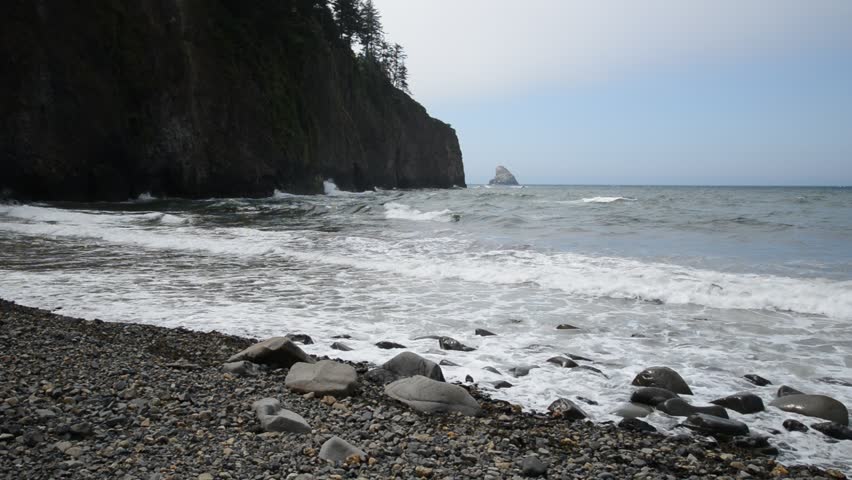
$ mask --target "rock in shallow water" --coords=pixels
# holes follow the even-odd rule
[[[734,420],[721,418],[716,416],[700,413],[689,416],[682,425],[705,434],[735,436],[748,435],[749,431],[748,426],[744,423]]]
[[[330,347],[333,349],[340,351],[352,351],[353,349],[347,345],[341,342],[333,342]]]
[[[638,403],[651,406],[655,406],[668,400],[679,396],[667,389],[656,387],[642,387],[633,392],[630,401],[634,403]]]
[[[440,348],[444,350],[466,351],[474,351],[475,348],[467,346],[456,340],[450,337],[440,337],[438,340]]]
[[[776,396],[780,398],[781,397],[792,395],[804,395],[804,393],[794,388],[785,385],[781,385],[777,391]]]
[[[324,360],[314,364],[298,363],[292,366],[285,379],[285,386],[290,389],[302,393],[314,392],[318,395],[329,395],[337,397],[343,397],[351,395],[357,386],[357,374],[354,368],[349,365],[329,360]]]
[[[475,335],[482,336],[496,336],[496,334],[488,330],[477,328],[479,329],[475,329]]]
[[[381,341],[375,344],[378,348],[383,349],[402,349],[407,348],[406,346],[398,343],[387,341]]]
[[[623,418],[634,418],[645,417],[652,413],[653,409],[646,405],[635,403],[628,403],[621,406],[612,413]]]
[[[319,458],[334,463],[344,463],[349,457],[356,456],[362,459],[366,459],[366,455],[364,451],[354,446],[337,436],[334,436],[322,444],[319,454]]]
[[[824,422],[822,423],[812,424],[811,427],[816,430],[830,437],[840,440],[852,440],[852,429],[844,425],[839,424],[835,422]]]
[[[417,375],[421,375],[437,381],[445,381],[442,370],[439,365],[412,352],[402,352],[384,364],[382,368],[400,377],[409,377]]]
[[[288,334],[284,336],[294,342],[309,345],[314,343],[312,339],[309,335],[305,334]]]
[[[710,403],[730,409],[742,414],[748,414],[760,412],[765,410],[764,404],[761,398],[751,393],[745,392],[742,392],[712,401]]]
[[[795,395],[786,395],[772,401],[770,405],[785,411],[796,413],[803,415],[825,419],[843,425],[849,425],[849,414],[847,408],[837,400],[827,396],[819,395],[793,394]]]
[[[572,401],[568,399],[560,398],[550,404],[547,409],[554,414],[570,420],[581,420],[587,418],[588,416],[583,410]]]
[[[687,417],[691,415],[700,413],[714,416],[726,419],[729,417],[725,408],[717,405],[707,406],[701,407],[692,405],[682,398],[671,398],[656,406],[657,409],[671,416],[676,416]]]
[[[574,368],[578,366],[576,362],[568,358],[560,356],[555,356],[557,357],[552,357],[547,360],[548,363],[554,364],[564,368]]]
[[[258,364],[268,365],[273,368],[288,368],[297,362],[312,363],[315,361],[310,357],[288,338],[284,337],[274,337],[255,344],[236,354],[228,359],[228,363],[246,360]]]
[[[462,387],[441,382],[420,375],[394,381],[385,387],[385,394],[417,410],[428,413],[459,412],[465,415],[472,416],[478,415],[481,410],[479,405],[473,397]]]
[[[493,385],[495,389],[497,389],[510,388],[514,385],[506,381],[500,380],[501,381],[494,382]]]
[[[692,395],[692,391],[682,377],[675,371],[667,367],[650,367],[639,373],[634,379],[632,384],[636,386],[656,387],[666,389],[678,394]]]
[[[770,385],[773,383],[768,380],[756,374],[747,374],[742,377],[755,385],[762,386]]]
[[[656,428],[646,422],[643,421],[636,418],[625,418],[618,423],[618,427],[626,430],[642,432],[651,433],[658,431]]]
[[[788,419],[783,422],[782,426],[789,431],[793,431],[804,432],[808,430],[807,426],[797,420],[793,419]]]

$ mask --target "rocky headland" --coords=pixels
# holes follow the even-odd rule
[[[774,460],[768,440],[746,435],[742,424],[707,413],[686,412],[685,425],[700,434],[663,435],[635,417],[616,424],[587,422],[580,406],[567,399],[556,400],[548,412],[528,413],[509,403],[490,399],[473,384],[457,385],[445,383],[439,366],[411,352],[388,353],[388,362],[380,366],[312,358],[298,347],[311,338],[297,334],[258,341],[224,334],[75,319],[0,300],[0,478],[234,479],[391,478],[509,478],[540,477],[573,479],[790,478],[845,478],[840,471],[781,465]],[[688,395],[689,386],[672,369],[650,368],[637,375],[632,401],[637,411]],[[827,408],[822,398],[803,403],[800,394],[786,389],[782,408]],[[751,398],[733,396],[716,407],[746,410],[759,408]],[[667,409],[690,409],[675,402]]]
[[[489,181],[489,185],[517,186],[519,183],[515,177],[506,167],[502,166],[497,166],[495,172],[495,177]]]

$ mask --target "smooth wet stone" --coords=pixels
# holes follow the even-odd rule
[[[828,384],[841,386],[848,387],[852,387],[852,380],[848,380],[840,379],[832,377],[821,377],[816,379],[817,381]]]
[[[483,368],[483,370],[500,375],[502,373],[495,368],[490,366],[489,366],[487,366]]]
[[[465,380],[466,383],[474,383],[474,380],[472,376],[470,375],[466,375]]]
[[[329,360],[324,360],[314,364],[298,363],[292,366],[285,379],[285,387],[297,392],[304,393],[314,392],[318,395],[329,395],[337,397],[343,397],[351,395],[357,386],[357,374],[354,368],[349,365]]]
[[[579,328],[575,326],[568,324],[559,324],[561,325],[557,325],[556,329],[559,330],[578,330]]]
[[[499,380],[501,381],[494,382],[493,385],[495,389],[498,389],[509,388],[513,387],[513,384],[503,380]]]
[[[593,360],[589,358],[574,354],[568,353],[564,353],[563,355],[573,360],[578,361],[584,361],[593,362]]]
[[[782,426],[787,430],[792,431],[804,432],[809,429],[806,425],[799,421],[794,419],[788,419],[783,422]]]
[[[526,376],[527,376],[533,368],[539,368],[536,366],[520,366],[516,367],[513,367],[508,370],[509,373],[516,378]]]
[[[274,398],[264,398],[253,402],[252,409],[259,418],[261,416],[272,415],[281,408],[280,405],[280,401]]]
[[[784,385],[779,387],[776,393],[776,397],[780,398],[781,397],[792,395],[804,395],[804,393],[794,388]]]
[[[770,385],[773,383],[768,380],[756,374],[747,374],[742,377],[757,386],[763,386]]]
[[[456,340],[450,337],[440,337],[438,340],[440,348],[444,350],[463,351],[474,351],[475,348],[467,346]]]
[[[265,432],[309,433],[311,428],[303,417],[289,410],[282,409],[278,400],[273,398],[265,398],[254,402],[253,409],[261,423],[261,427]]]
[[[630,399],[631,403],[638,403],[651,406],[655,406],[666,401],[666,400],[678,397],[678,395],[666,389],[657,387],[642,387],[633,392]]]
[[[333,342],[330,347],[333,349],[340,351],[351,351],[354,349],[349,346],[341,342]]]
[[[840,440],[852,440],[852,429],[844,425],[839,424],[835,422],[825,422],[821,423],[813,424],[810,427],[832,438]]]
[[[731,436],[748,435],[749,431],[748,426],[744,423],[738,421],[701,413],[697,413],[688,417],[682,425],[694,430],[707,434],[715,435],[715,434]]]
[[[537,477],[544,476],[547,472],[548,466],[536,456],[528,456],[521,461],[521,468],[522,474],[526,477]]]
[[[653,409],[646,405],[635,403],[627,403],[616,409],[613,413],[614,414],[623,418],[638,418],[645,417],[652,413]]]
[[[716,416],[722,418],[729,418],[728,414],[724,407],[716,405],[701,407],[692,405],[683,399],[678,397],[669,399],[657,405],[657,409],[669,415],[674,416],[687,417],[691,415],[701,413]]]
[[[573,401],[564,398],[560,398],[551,403],[547,408],[551,413],[570,420],[581,420],[589,417],[579,406],[577,406]]]
[[[496,334],[490,331],[485,329],[484,329],[479,328],[475,329],[475,335],[482,336],[496,336]]]
[[[692,395],[692,391],[682,377],[675,371],[667,367],[651,367],[645,369],[636,376],[632,382],[633,385],[637,386],[656,387],[666,389],[678,394]]]
[[[416,376],[398,380],[386,386],[385,391],[386,395],[419,411],[429,413],[457,412],[470,416],[478,415],[481,410],[477,401],[462,387],[438,381],[422,376]]]
[[[548,363],[554,364],[564,368],[573,368],[579,366],[576,362],[568,358],[560,356],[555,356],[557,357],[552,357],[547,360]]]
[[[310,336],[306,334],[286,334],[285,337],[296,343],[301,343],[307,345],[314,344],[314,342]]]
[[[639,432],[652,433],[657,431],[657,429],[651,425],[637,418],[624,418],[618,423],[618,427],[626,430]]]
[[[356,456],[363,460],[366,456],[365,452],[342,439],[334,435],[321,446],[319,454],[320,459],[337,464],[343,463],[352,456]]]
[[[267,365],[273,368],[289,368],[296,363],[313,363],[314,361],[293,342],[285,337],[274,337],[253,345],[238,353],[229,358],[228,363],[245,360],[258,364]]]
[[[584,370],[592,372],[601,376],[608,379],[609,377],[603,372],[599,369],[598,368],[586,365],[578,365],[575,370]]]
[[[440,366],[449,366],[456,367],[460,366],[460,365],[448,360],[444,359],[441,359],[439,363]]]
[[[785,411],[796,413],[803,415],[825,419],[843,425],[849,425],[849,414],[847,408],[840,402],[830,397],[822,395],[814,395],[799,394],[795,395],[786,395],[772,401],[770,405]]]
[[[443,382],[445,378],[439,365],[412,352],[401,352],[383,365],[382,368],[400,377],[409,377],[417,375],[421,375],[434,380]]]
[[[256,376],[263,373],[263,369],[260,365],[244,360],[242,361],[225,363],[222,368],[223,372],[238,376]]]
[[[406,346],[398,343],[387,341],[381,341],[375,344],[378,348],[383,349],[402,349],[407,348]]]
[[[764,404],[761,398],[754,394],[747,392],[742,392],[712,401],[710,403],[730,409],[742,414],[748,414],[760,412],[765,410]]]

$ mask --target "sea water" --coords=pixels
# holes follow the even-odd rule
[[[308,333],[317,343],[303,347],[310,353],[381,364],[398,352],[375,348],[379,340],[395,341],[436,362],[444,358],[461,366],[443,368],[449,381],[462,381],[467,374],[493,395],[541,412],[558,397],[593,399],[598,405],[579,404],[596,421],[618,420],[611,412],[630,398],[632,378],[646,366],[670,366],[683,376],[696,394],[689,401],[700,404],[741,391],[752,391],[769,403],[782,383],[809,393],[825,393],[852,407],[852,191],[840,188],[629,187],[549,186],[516,188],[476,186],[452,190],[341,192],[329,181],[322,196],[297,196],[279,192],[267,199],[213,199],[197,201],[145,197],[122,203],[48,203],[0,205],[0,297],[74,316],[224,332],[260,338],[289,333]],[[754,433],[769,435],[782,452],[780,461],[852,468],[852,442],[827,443],[819,431],[771,433],[788,417],[810,424],[818,420],[767,408],[764,413],[730,416],[745,421]],[[545,360],[566,353],[581,355],[600,371],[558,368]],[[477,349],[470,352],[442,351],[428,335],[447,335]],[[669,432],[680,420],[656,412],[646,420]],[[333,336],[346,334],[351,352],[332,351]],[[741,377],[754,372],[774,382],[758,388]],[[513,378],[506,371],[514,366],[537,366],[525,377]],[[497,391],[491,384],[506,379],[515,386]],[[497,336],[475,337],[474,328],[490,329]],[[563,323],[578,329],[556,330]],[[501,376],[483,369],[494,366]]]

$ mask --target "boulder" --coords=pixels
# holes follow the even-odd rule
[[[832,377],[821,377],[816,379],[817,381],[828,384],[841,386],[848,387],[852,387],[852,380],[848,380],[840,379]]]
[[[477,328],[476,330],[475,328],[475,335],[482,336],[496,336],[496,334],[490,331],[485,329],[481,329]]]
[[[569,353],[565,353],[564,355],[573,360],[578,361],[585,361],[592,362],[594,361],[590,359],[582,356]]]
[[[223,372],[238,376],[255,376],[259,375],[263,372],[263,368],[261,366],[251,362],[243,360],[243,361],[232,362],[223,364],[222,368]]]
[[[675,393],[663,388],[653,387],[642,387],[633,392],[631,396],[630,401],[634,403],[638,403],[651,406],[655,406],[668,400],[679,396]]]
[[[599,369],[598,368],[586,365],[578,365],[575,370],[584,370],[592,372],[597,374],[607,379],[610,378]]]
[[[571,420],[581,420],[589,417],[579,406],[578,406],[571,400],[563,398],[560,398],[550,404],[547,409],[552,413],[557,416]]]
[[[387,341],[381,341],[375,344],[378,348],[383,349],[402,349],[407,348],[407,347],[398,343]]]
[[[501,380],[493,383],[494,388],[497,389],[509,388],[513,387],[513,384],[503,380]]]
[[[258,364],[266,365],[275,368],[289,368],[294,364],[299,362],[306,363],[312,363],[315,361],[310,357],[288,338],[284,337],[274,337],[255,344],[236,354],[228,359],[228,363],[245,360]]]
[[[464,388],[418,375],[398,380],[385,387],[385,394],[419,411],[428,413],[451,412],[459,412],[465,415],[472,416],[478,415],[481,410],[479,405]]]
[[[536,366],[520,366],[514,367],[508,369],[509,373],[516,378],[525,376],[530,373],[531,369],[540,368]]]
[[[254,402],[253,409],[261,423],[262,429],[267,432],[309,433],[311,428],[304,418],[294,412],[281,408],[280,403],[277,399],[271,398],[265,398]]]
[[[440,348],[444,350],[467,351],[474,351],[475,348],[467,346],[456,340],[450,337],[440,337],[438,340]]]
[[[763,386],[770,385],[773,383],[768,380],[756,374],[747,374],[742,377],[757,386]]]
[[[579,328],[570,324],[561,324],[556,326],[557,331],[558,330],[578,330]]]
[[[349,346],[341,342],[333,342],[330,347],[333,349],[341,351],[352,351],[353,349]]]
[[[533,455],[534,456],[529,456],[523,459],[521,463],[521,468],[522,474],[526,477],[537,477],[544,476],[547,472],[548,466],[537,457]]]
[[[329,360],[324,360],[314,364],[298,363],[292,366],[285,379],[285,386],[290,389],[302,393],[314,392],[318,395],[329,395],[337,397],[343,397],[351,395],[357,385],[357,374],[354,368],[349,365]]]
[[[828,396],[820,395],[793,394],[795,395],[786,395],[772,401],[770,405],[782,410],[803,415],[825,419],[843,425],[849,425],[849,416],[847,408],[840,402]]]
[[[710,403],[730,409],[742,414],[747,414],[756,413],[765,410],[764,404],[761,398],[754,394],[747,392],[742,392],[712,401]]]
[[[656,428],[646,422],[643,421],[636,418],[623,418],[618,424],[619,428],[631,431],[650,433],[656,432],[658,430]]]
[[[840,440],[852,440],[852,430],[847,426],[839,424],[835,422],[825,422],[821,423],[813,424],[810,427],[830,437]]]
[[[702,433],[712,435],[720,435],[731,436],[748,435],[749,431],[748,426],[744,423],[738,421],[701,413],[697,413],[688,417],[682,425]]]
[[[445,380],[440,366],[412,352],[402,352],[384,364],[382,368],[400,377],[409,377],[417,375],[421,375],[434,380],[443,382]]]
[[[496,185],[515,186],[519,185],[517,180],[511,172],[503,166],[497,166],[495,170],[495,177],[489,181],[489,185]]]
[[[555,356],[557,357],[552,357],[547,360],[547,362],[557,365],[564,368],[573,368],[579,366],[576,362],[568,358],[560,356]]]
[[[322,444],[319,454],[320,459],[337,464],[341,464],[351,457],[356,456],[361,460],[365,460],[366,456],[365,452],[342,439],[336,436],[334,436]]]
[[[288,334],[284,336],[289,339],[293,342],[300,343],[307,345],[314,344],[313,340],[309,335],[305,334]]]
[[[376,368],[369,371],[365,373],[363,378],[367,381],[373,383],[378,384],[385,385],[399,379],[399,375],[398,375],[383,368]]]
[[[687,417],[691,415],[699,413],[716,416],[722,418],[729,418],[727,412],[724,407],[716,405],[701,407],[691,405],[684,399],[678,397],[669,399],[657,405],[656,408],[665,413],[672,416]]]
[[[501,372],[495,368],[491,366],[487,366],[483,368],[483,370],[496,374],[501,375]]]
[[[777,391],[776,396],[780,398],[785,396],[792,395],[803,395],[804,393],[794,388],[785,385],[781,385]]]
[[[675,371],[667,367],[650,367],[639,373],[634,379],[632,384],[636,386],[658,387],[666,389],[678,394],[692,395],[692,391],[682,377]]]
[[[468,374],[467,376],[466,374],[465,381],[467,383],[474,383],[474,380],[472,376]]]
[[[636,418],[645,417],[652,413],[653,409],[646,405],[635,403],[627,403],[616,409],[613,414],[623,418]]]
[[[795,431],[804,432],[808,430],[807,426],[797,420],[793,419],[788,419],[783,422],[782,426],[789,431]]]

